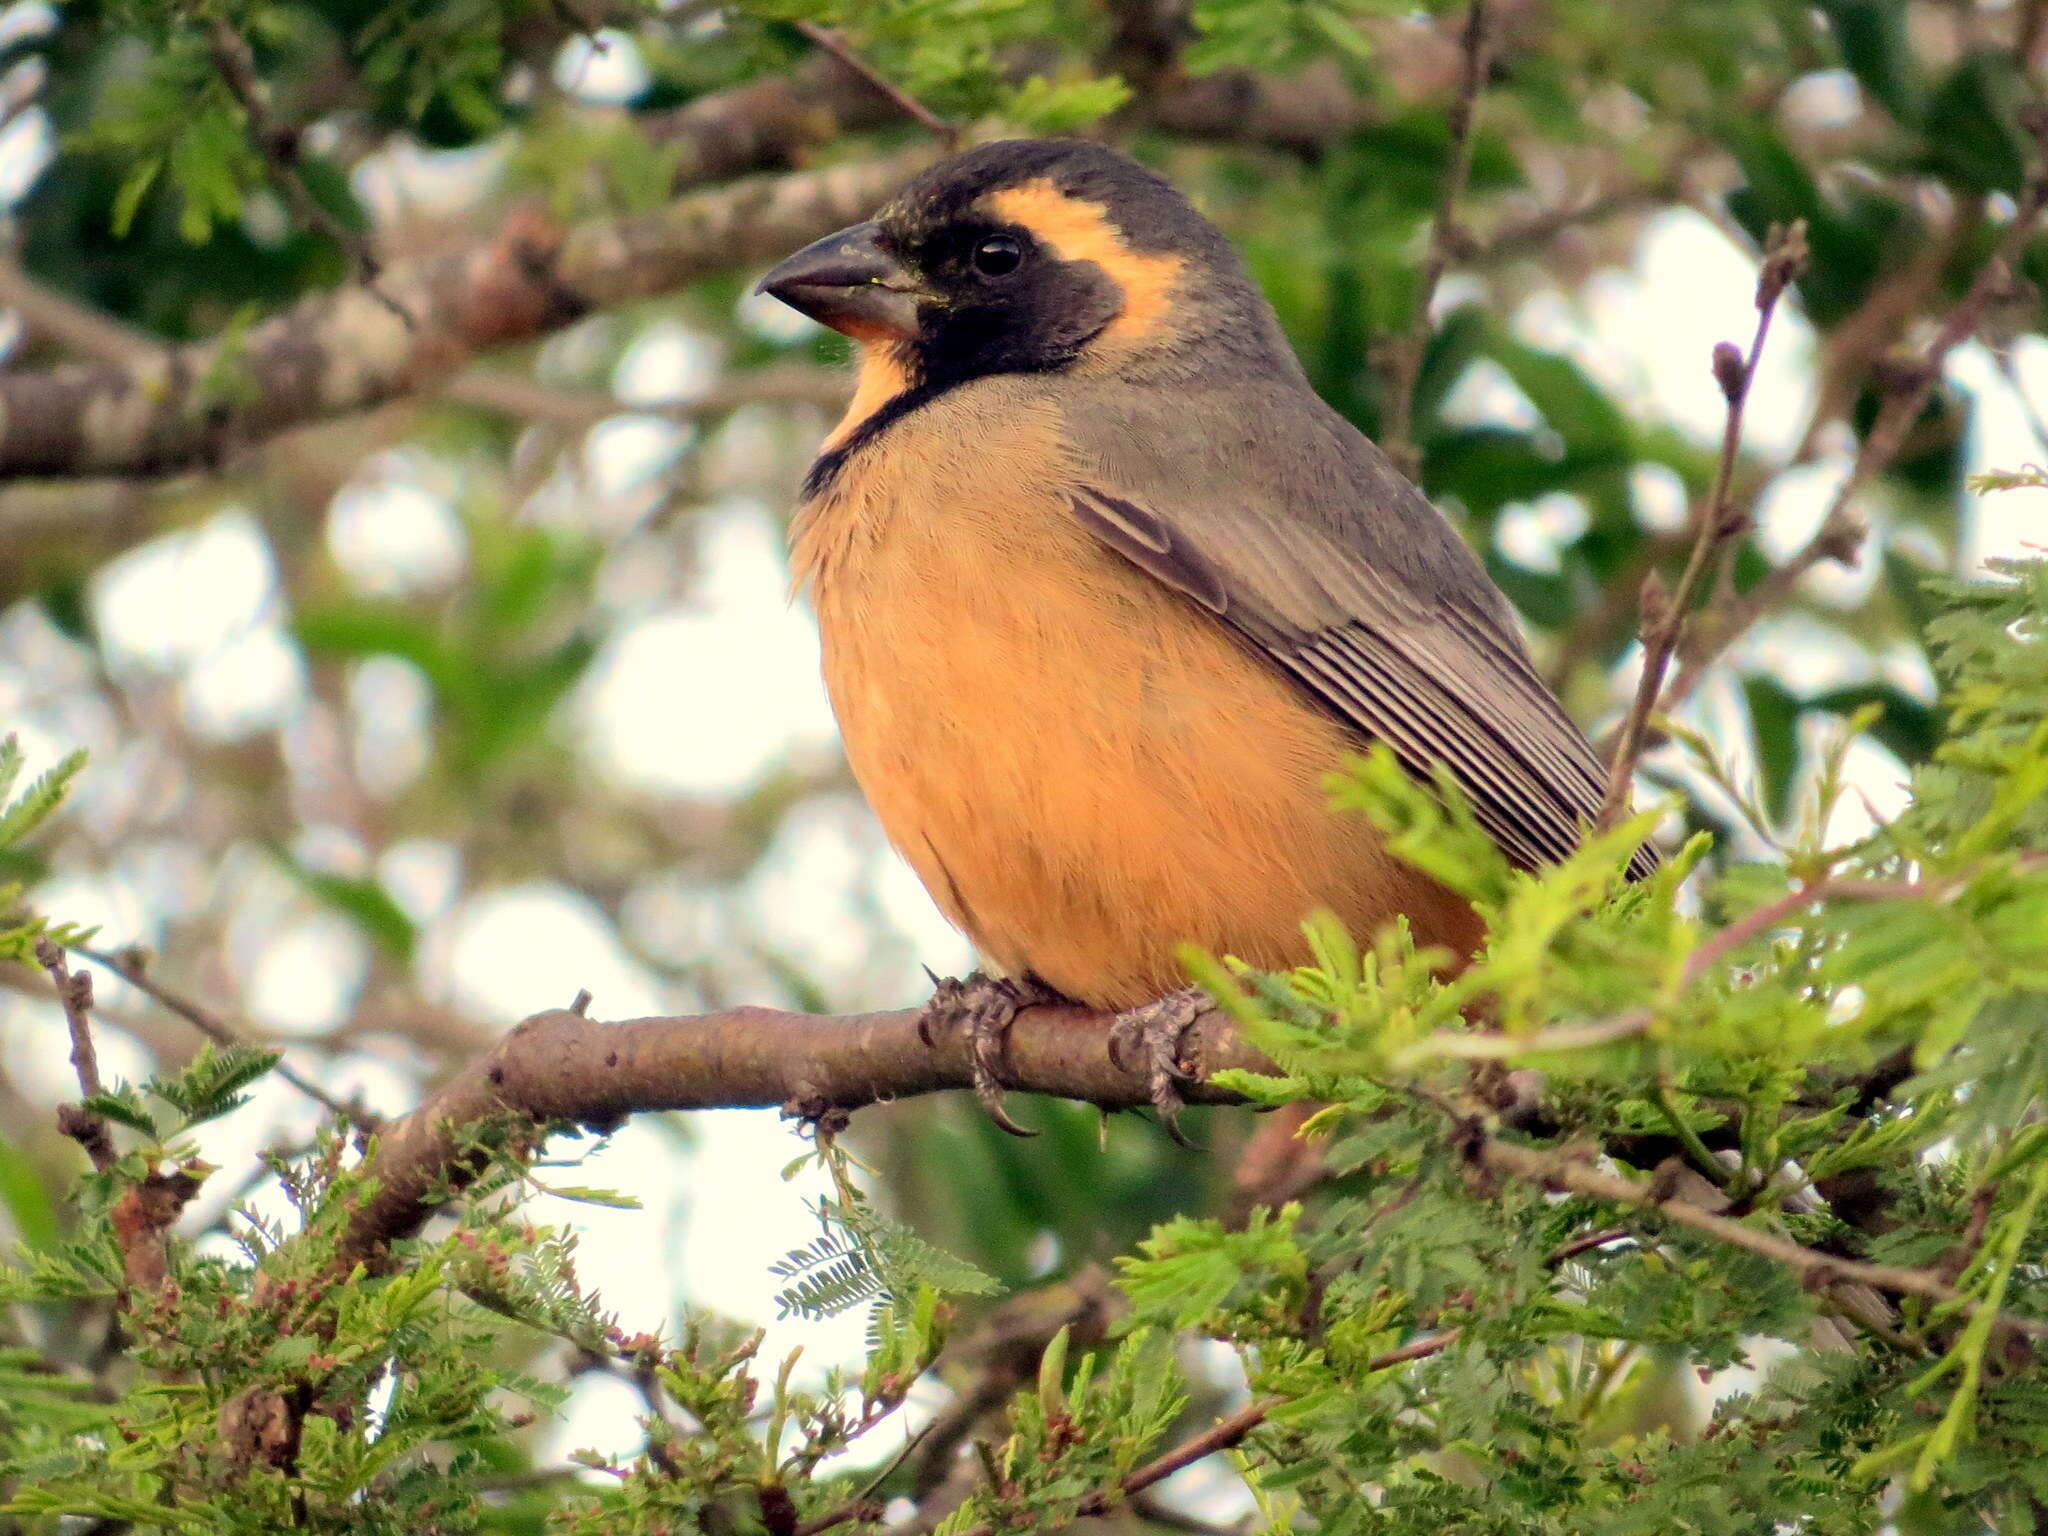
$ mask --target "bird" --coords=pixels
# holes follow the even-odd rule
[[[1346,755],[1381,742],[1418,777],[1446,768],[1508,860],[1528,870],[1570,855],[1602,806],[1607,772],[1585,737],[1533,667],[1510,604],[1454,528],[1371,440],[1318,396],[1230,240],[1169,182],[1113,147],[1073,139],[1007,139],[982,144],[922,171],[870,219],[814,242],[770,270],[758,289],[857,343],[852,401],[809,467],[790,525],[791,574],[816,613],[825,681],[851,770],[891,842],[996,974],[939,983],[924,1024],[969,1030],[975,1089],[1000,1125],[1002,1040],[1021,1007],[1059,997],[1114,1015],[1112,1057],[1145,1047],[1149,1094],[1170,1130],[1181,1099],[1183,1033],[1202,1008],[1178,958],[1186,944],[1272,970],[1306,962],[1303,918],[1325,908],[1362,936],[1404,916],[1418,942],[1468,957],[1483,937],[1479,916],[1444,886],[1394,856],[1368,821],[1330,808],[1325,779]],[[1646,843],[1630,873],[1653,866]]]

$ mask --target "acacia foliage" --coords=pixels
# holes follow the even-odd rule
[[[1277,1069],[1232,1080],[1255,1103],[1310,1103],[1330,1182],[1308,1202],[1255,1211],[1243,1224],[1176,1216],[1118,1261],[1121,1319],[1097,1349],[1056,1332],[941,1532],[1049,1529],[1123,1503],[1119,1485],[1191,1424],[1184,1346],[1207,1337],[1237,1352],[1260,1420],[1230,1454],[1268,1529],[1299,1532],[1874,1531],[2035,1530],[2048,1495],[2048,1397],[2034,1355],[2048,1331],[2048,1050],[2039,1023],[2048,983],[2048,561],[1942,586],[1932,640],[1944,677],[1942,742],[1900,817],[1846,843],[1825,835],[1840,776],[1824,774],[1800,835],[1764,859],[1697,877],[1697,846],[1634,885],[1617,874],[1641,826],[1624,825],[1539,875],[1510,870],[1448,786],[1420,787],[1379,756],[1335,779],[1339,801],[1378,820],[1405,855],[1469,895],[1490,926],[1479,960],[1450,982],[1398,927],[1363,948],[1327,922],[1311,924],[1317,964],[1278,976],[1190,957]],[[663,1338],[623,1333],[575,1271],[574,1241],[531,1220],[519,1196],[605,1197],[535,1182],[530,1148],[478,1126],[470,1150],[495,1164],[441,1231],[400,1244],[379,1272],[336,1270],[339,1231],[366,1191],[360,1162],[338,1130],[278,1172],[296,1220],[235,1219],[235,1254],[171,1238],[161,1275],[138,1274],[121,1200],[156,1175],[218,1180],[194,1137],[272,1062],[266,1053],[205,1054],[173,1079],[109,1090],[87,1105],[121,1127],[123,1155],[81,1186],[78,1232],[27,1246],[0,1275],[0,1296],[40,1334],[116,1326],[121,1359],[93,1376],[53,1371],[33,1343],[0,1357],[2,1516],[26,1531],[78,1516],[143,1530],[389,1532],[882,1529],[889,1497],[911,1492],[896,1419],[914,1384],[940,1361],[955,1304],[992,1282],[874,1209],[845,1150],[827,1137],[820,1240],[782,1265],[790,1311],[869,1307],[869,1358],[808,1391],[755,1354],[759,1338],[700,1313]],[[642,1454],[584,1458],[589,1483],[531,1467],[527,1427],[559,1405],[568,1360],[621,1371],[647,1398]],[[1774,1251],[1673,1217],[1673,1202],[1728,1218]],[[1598,1193],[1570,1190],[1572,1166],[1633,1181]]]

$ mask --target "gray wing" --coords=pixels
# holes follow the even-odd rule
[[[1083,470],[1069,500],[1082,525],[1149,574],[1186,594],[1242,634],[1323,705],[1367,737],[1384,742],[1410,771],[1424,777],[1443,763],[1467,793],[1479,821],[1517,865],[1528,869],[1561,859],[1576,848],[1604,798],[1606,772],[1585,738],[1532,668],[1505,600],[1449,525],[1364,437],[1303,390],[1283,416],[1272,400],[1188,400],[1168,430],[1102,415],[1080,434]],[[1646,845],[1630,865],[1638,877],[1656,867],[1656,854]]]

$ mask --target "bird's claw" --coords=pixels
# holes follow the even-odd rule
[[[919,1037],[928,1048],[936,1048],[940,1034],[956,1028],[965,1030],[970,1049],[970,1067],[975,1094],[990,1119],[1003,1131],[1022,1137],[1039,1134],[1012,1119],[1005,1110],[1000,1075],[1009,1028],[1020,1010],[1057,996],[1032,978],[992,978],[978,971],[964,980],[932,977],[935,991],[916,1022]]]
[[[1201,1080],[1183,1062],[1181,1053],[1188,1031],[1210,1006],[1208,995],[1199,988],[1186,988],[1117,1015],[1107,1039],[1110,1061],[1121,1070],[1145,1072],[1149,1096],[1169,1137],[1184,1148],[1195,1145],[1179,1128],[1179,1116],[1186,1103],[1179,1085]]]
[[[970,1008],[967,1000],[970,988],[979,983],[987,984],[989,979],[978,971],[966,981],[951,977],[939,977],[925,966],[925,973],[933,985],[933,995],[920,1011],[916,1026],[920,1041],[929,1049],[936,1049],[938,1032],[963,1022]]]
[[[850,1124],[850,1112],[843,1107],[835,1105],[821,1095],[806,1089],[797,1093],[784,1102],[780,1109],[780,1118],[797,1121],[799,1130],[811,1134],[822,1142],[828,1141],[845,1131]]]

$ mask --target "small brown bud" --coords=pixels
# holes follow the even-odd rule
[[[1714,346],[1712,354],[1712,372],[1726,400],[1732,404],[1740,400],[1745,392],[1749,378],[1749,370],[1741,350],[1733,343],[1722,341]]]

